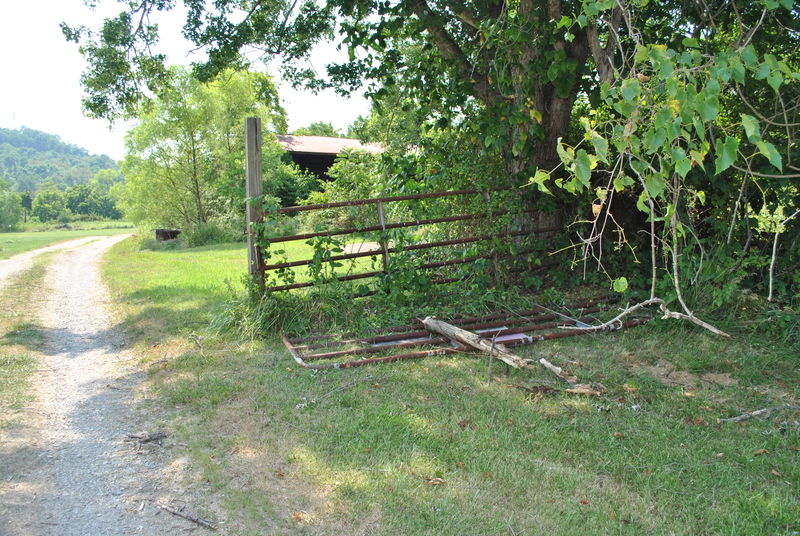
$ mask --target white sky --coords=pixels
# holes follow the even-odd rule
[[[93,12],[83,4],[83,0],[24,0],[5,3],[0,23],[0,128],[15,128],[25,126],[60,136],[65,141],[85,148],[91,153],[108,155],[119,160],[124,155],[123,138],[129,125],[119,123],[110,131],[107,121],[83,117],[80,103],[83,93],[79,80],[85,64],[74,43],[66,43],[58,26],[63,21],[72,26],[82,25],[97,28],[103,17],[116,14],[121,7],[115,0],[100,0],[98,10]],[[290,131],[315,121],[328,121],[341,131],[359,115],[367,115],[370,103],[361,97],[343,98],[330,91],[315,95],[311,92],[294,90],[286,83],[281,83],[280,94],[288,114]],[[168,54],[170,63],[189,64],[194,58],[188,54],[192,47],[180,34],[182,23],[179,12],[159,20],[162,51]],[[320,48],[313,61],[315,68],[321,69],[336,53],[332,46]],[[277,65],[274,61],[270,67],[271,75],[278,77]]]

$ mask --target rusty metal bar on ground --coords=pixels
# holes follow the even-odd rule
[[[509,318],[528,317],[545,312],[550,312],[541,306],[537,306],[537,309],[526,310],[517,312],[511,311],[496,313],[480,317],[474,316],[457,316],[450,322],[456,325],[462,325],[505,318]],[[587,309],[600,304],[610,304],[618,302],[620,298],[618,295],[607,295],[589,299],[565,307],[571,310],[576,310],[581,314],[588,312],[594,312]],[[382,332],[389,333],[420,330],[423,326],[421,322],[418,321],[413,324],[398,326],[392,326],[381,329]],[[309,336],[290,338],[289,341],[295,343],[306,341],[311,341],[335,338],[338,335],[328,334],[313,334],[307,335]],[[346,334],[342,336],[356,337],[354,334]]]
[[[336,208],[350,206],[362,206],[371,204],[401,201],[439,198],[466,195],[479,194],[484,190],[466,189],[441,192],[437,192],[386,197],[346,201],[307,205],[292,206],[279,208],[277,212],[283,214],[294,213],[303,211]],[[501,188],[494,188],[490,191],[510,191],[514,189],[510,187],[505,187]]]
[[[444,347],[407,353],[403,353],[380,357],[357,360],[339,363],[310,364],[305,361],[304,357],[292,344],[286,336],[282,335],[282,339],[286,347],[297,363],[302,367],[316,370],[333,369],[344,369],[373,364],[405,360],[418,359],[439,355],[461,353],[464,349],[449,347]],[[573,329],[569,330],[563,330],[502,342],[506,346],[517,346],[531,344],[542,341],[596,333],[596,331],[581,329]],[[622,323],[619,327],[614,330],[637,326],[646,323],[648,319],[634,319]]]
[[[304,356],[305,361],[326,359],[346,355],[359,355],[384,351],[388,348],[405,348],[417,346],[448,343],[448,339],[439,337],[432,337],[430,333],[426,331],[423,335],[414,336],[400,339],[396,338],[390,339],[396,343],[390,345],[381,343],[390,341],[379,341],[373,346],[312,354]],[[530,333],[536,331],[558,327],[564,325],[564,321],[533,324],[528,324],[514,328],[508,328],[493,322],[488,326],[480,324],[460,326],[464,329],[468,328],[472,331],[479,330],[482,335],[495,335],[499,337],[509,335]],[[587,317],[576,319],[581,322],[591,321],[594,319]]]
[[[558,319],[561,315],[555,314],[546,314],[533,316],[520,316],[484,322],[485,318],[472,321],[455,320],[448,322],[463,329],[476,330],[487,330],[491,328],[500,328],[511,329],[506,326],[517,324],[523,324],[527,322],[539,322]],[[430,336],[430,332],[426,330],[411,331],[365,338],[357,338],[335,341],[337,345],[356,344],[373,344],[421,338]],[[331,346],[325,342],[305,345],[297,345],[296,348],[307,350]],[[600,311],[601,307],[592,307],[581,311],[586,314]],[[548,323],[545,327],[551,327]]]

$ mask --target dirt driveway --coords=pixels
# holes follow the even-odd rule
[[[10,276],[23,271],[31,265],[33,259],[37,256],[43,253],[67,249],[79,246],[98,239],[98,237],[87,237],[78,239],[66,241],[16,255],[8,259],[0,260],[0,288],[2,288]]]
[[[100,278],[99,261],[103,252],[127,236],[88,238],[59,245],[60,252],[50,263],[38,304],[19,304],[36,307],[44,342],[41,348],[34,349],[42,356],[33,380],[36,401],[24,409],[20,422],[0,432],[0,535],[36,535],[83,536],[151,534],[164,536],[206,529],[163,511],[158,505],[169,497],[181,497],[186,491],[177,489],[167,475],[165,448],[154,444],[140,445],[126,436],[140,431],[144,421],[134,408],[133,400],[144,379],[130,355],[125,352],[124,334],[115,327],[109,308],[109,296]],[[22,270],[27,259],[23,257],[21,264],[8,263],[7,272]]]

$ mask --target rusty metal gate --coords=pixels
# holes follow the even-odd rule
[[[328,278],[336,282],[367,280],[390,274],[395,267],[393,260],[395,255],[426,250],[437,251],[430,259],[423,258],[413,266],[414,270],[433,272],[430,284],[452,283],[461,279],[458,275],[437,273],[443,268],[472,263],[483,259],[496,261],[512,257],[515,262],[527,259],[537,249],[523,246],[512,253],[495,251],[490,245],[478,254],[463,255],[463,251],[452,247],[487,243],[499,239],[505,241],[534,236],[545,236],[563,229],[555,227],[533,229],[509,226],[489,232],[441,240],[415,242],[399,245],[392,242],[389,231],[462,222],[485,222],[503,217],[524,214],[530,215],[532,211],[514,211],[506,208],[481,212],[467,212],[437,217],[404,219],[390,222],[388,206],[404,202],[448,198],[471,198],[486,199],[490,193],[476,190],[456,190],[305,205],[278,208],[273,215],[292,215],[312,211],[321,211],[346,207],[374,207],[374,224],[276,236],[264,235],[270,247],[276,244],[334,237],[356,237],[371,233],[376,236],[376,247],[362,251],[344,251],[335,247],[325,255],[325,262],[332,264],[373,257],[379,266],[366,269],[364,264],[351,263],[351,269]],[[277,272],[284,274],[289,270],[311,266],[319,260],[314,258],[302,258],[262,264],[262,280],[270,281],[269,274]],[[312,287],[321,281],[291,281],[278,284],[273,280],[265,289],[274,292]],[[524,267],[511,268],[509,272],[544,269],[554,262],[534,265],[530,263]],[[354,293],[358,296],[366,296],[378,291],[373,288]],[[509,188],[501,188],[491,192],[515,192]],[[468,205],[459,201],[455,205]]]

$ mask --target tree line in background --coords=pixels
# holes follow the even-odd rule
[[[56,136],[24,127],[18,130],[0,129],[0,230],[11,230],[30,221],[66,223],[76,219],[117,219],[121,217],[111,192],[112,187],[124,180],[116,163],[105,155],[91,155],[84,149],[63,142]]]

